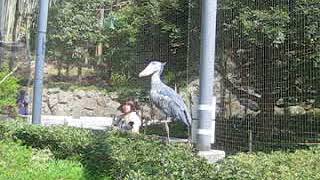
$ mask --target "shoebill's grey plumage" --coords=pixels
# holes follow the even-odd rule
[[[150,76],[151,76],[151,85],[150,96],[151,100],[155,106],[164,112],[167,116],[172,118],[172,119],[181,121],[188,127],[188,131],[191,125],[191,117],[185,104],[181,96],[174,91],[173,89],[166,85],[161,81],[160,76],[166,63],[162,63],[158,61],[151,61],[148,65],[139,75],[139,77]]]

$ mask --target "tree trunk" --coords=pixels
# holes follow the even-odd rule
[[[19,17],[20,16],[19,13],[19,0],[17,0],[15,7],[15,11],[13,27],[12,35],[11,35],[12,37],[12,41],[15,43],[16,42],[17,32]],[[13,67],[15,62],[16,62],[16,48],[13,44],[12,47],[12,57],[10,59],[9,64],[9,68],[11,71]]]
[[[58,68],[58,75],[57,73],[58,78],[61,78],[62,65],[60,61],[57,62]]]
[[[31,23],[32,18],[30,14],[29,13],[27,17],[26,28],[26,49],[27,59],[29,63],[28,65],[29,67],[29,76],[28,80],[27,87],[30,87],[32,82],[33,76],[32,71],[33,73],[32,68],[32,59],[30,45],[30,31],[29,33],[30,29]]]
[[[77,70],[78,79],[81,83],[82,79],[82,66],[80,65],[78,65]]]
[[[103,43],[100,42],[97,47],[96,53],[98,58],[98,62],[97,63],[98,65],[101,64],[103,59],[102,60],[103,50]],[[103,6],[102,6],[99,13],[100,18],[99,21],[100,27],[101,29],[100,28],[101,32],[103,28],[104,16],[105,11]]]
[[[66,74],[65,72],[66,77],[69,77],[70,75],[70,67],[68,65],[66,68]]]

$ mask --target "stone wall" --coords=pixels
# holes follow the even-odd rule
[[[115,100],[117,95],[111,94],[107,95],[97,91],[92,90],[88,91],[81,90],[67,91],[62,90],[58,88],[53,88],[51,89],[44,89],[43,94],[42,113],[46,115],[71,116],[111,116],[119,113],[117,110],[120,104]],[[29,109],[31,113],[32,106],[30,104]],[[29,97],[32,99],[32,96]]]

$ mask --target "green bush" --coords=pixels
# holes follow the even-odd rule
[[[37,151],[27,147],[23,146],[18,143],[7,141],[0,141],[0,179],[13,179],[17,180],[30,179],[48,180],[63,179],[84,179],[83,169],[80,163],[64,160],[54,160],[47,151]]]
[[[118,73],[112,73],[111,80],[113,86],[119,86],[128,85],[129,81],[128,77],[124,74]]]
[[[303,150],[297,150],[294,152],[287,152],[279,151],[268,154],[264,153],[248,154],[243,153],[226,158],[223,162],[211,165],[195,155],[194,151],[190,146],[183,144],[164,144],[155,137],[151,136],[125,134],[117,132],[92,131],[88,130],[65,127],[47,127],[30,125],[19,122],[0,122],[0,139],[14,139],[26,145],[42,150],[49,149],[53,157],[59,159],[66,159],[66,163],[71,161],[80,161],[84,170],[85,178],[90,179],[196,179],[202,180],[213,179],[320,179],[320,147],[315,147]],[[26,164],[22,160],[20,164]]]
[[[216,175],[214,176],[218,179],[275,179],[283,180],[300,179],[320,179],[320,147],[314,147],[307,150],[298,150],[294,152],[285,152],[279,151],[268,154],[265,153],[249,154],[242,153],[235,156],[231,156],[224,161],[220,164],[216,165],[215,170]]]
[[[91,141],[93,136],[91,131],[83,129],[73,128],[61,126],[53,127],[47,127],[25,124],[27,123],[15,122],[8,122],[0,124],[0,136],[21,140],[23,144],[33,147],[42,149],[46,148],[50,149],[57,158],[63,159],[74,156],[79,154],[88,146]]]
[[[50,149],[55,158],[64,158],[78,160],[82,163],[86,171],[87,176],[92,177],[101,178],[110,176],[116,179],[136,179],[137,176],[141,179],[210,179],[213,166],[208,164],[193,153],[191,147],[184,145],[167,145],[155,138],[146,137],[142,135],[136,135],[123,134],[116,132],[97,132],[81,129],[62,127],[49,127],[37,126],[16,122],[0,123],[0,137],[5,138],[12,138],[20,141],[26,145],[41,149]]]
[[[0,84],[0,113],[4,113],[5,112],[7,107],[11,106],[15,107],[16,101],[17,96],[19,87],[20,87],[18,79],[13,76],[9,76],[7,79]],[[6,68],[2,68],[1,70],[0,68],[0,81],[4,79],[6,75],[7,75],[10,73]]]
[[[204,160],[197,157],[190,146],[183,144],[165,144],[154,138],[147,137],[142,135],[131,135],[118,133],[114,133],[106,139],[106,143],[111,145],[111,156],[114,162],[110,173],[117,179],[212,179],[213,166],[205,162]]]

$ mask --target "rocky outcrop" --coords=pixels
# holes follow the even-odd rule
[[[214,94],[216,97],[216,115],[223,112],[224,118],[228,118],[235,117],[242,118],[247,115],[251,115],[255,116],[260,113],[259,109],[259,105],[255,102],[249,99],[239,98],[228,89],[222,90],[222,76],[216,72],[214,81],[215,85],[214,90]],[[312,114],[316,115],[320,114],[319,108],[312,107],[311,105],[300,104],[283,107],[282,99],[279,99],[276,104],[274,108],[274,115],[287,115],[294,116],[308,114]],[[187,90],[181,93],[186,101],[188,102],[187,104],[192,106],[192,115],[197,113],[198,100],[199,94],[199,79],[196,79],[189,84]],[[247,89],[248,92],[253,90]]]
[[[54,88],[50,89],[44,89],[43,94],[42,113],[46,115],[50,115],[73,116],[110,116],[118,114],[117,108],[120,106],[119,102],[115,101],[113,95],[104,94],[100,92],[92,90],[88,91],[81,90],[67,91],[62,90],[58,88]]]

